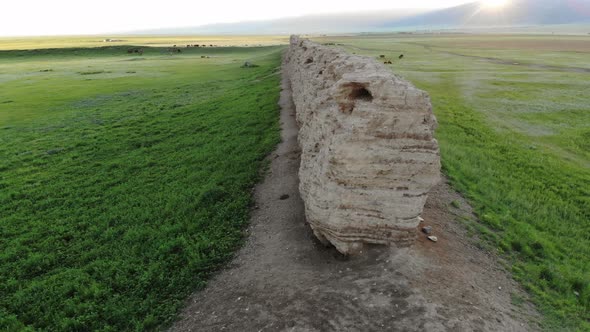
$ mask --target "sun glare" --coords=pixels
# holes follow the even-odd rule
[[[485,0],[481,2],[484,4],[483,5],[488,8],[500,8],[505,6],[508,4],[509,0]]]

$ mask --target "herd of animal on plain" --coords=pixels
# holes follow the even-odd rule
[[[129,48],[127,51],[128,54],[133,54],[138,53],[136,54],[142,55],[144,51],[144,48]],[[217,47],[217,45],[209,44],[210,45],[202,44],[188,44],[187,43],[186,48],[197,47],[195,48],[204,47]],[[166,50],[170,53],[180,53],[182,52],[181,48],[177,47],[177,45],[174,45]]]
[[[127,50],[127,54],[132,54],[136,53],[140,55],[142,55],[145,49],[141,48],[131,48]],[[180,48],[175,45],[174,45],[166,50],[170,53],[180,53],[182,52]],[[187,43],[186,48],[197,47],[195,48],[203,47],[207,47],[207,45],[205,44],[188,44]],[[383,62],[385,63],[383,64],[392,64],[392,60],[387,60]],[[400,60],[404,58],[404,54],[400,54],[398,58]],[[379,57],[384,60],[385,56],[386,55],[381,55]],[[216,47],[217,45],[210,44],[209,47]]]
[[[390,64],[394,63],[390,60],[386,60],[385,62],[384,60],[384,64]],[[398,58],[400,60],[402,60],[404,58],[404,54],[400,54]],[[385,55],[380,55],[379,57],[382,59],[386,58],[385,57]]]

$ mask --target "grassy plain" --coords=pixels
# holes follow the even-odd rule
[[[167,36],[131,35],[127,36],[123,35],[109,35],[101,36],[91,35],[89,36],[24,37],[0,37],[0,50],[23,50],[57,48],[82,48],[129,45],[157,47],[169,47],[175,45],[182,47],[191,44],[207,45],[207,47],[211,44],[224,47],[233,46],[273,46],[287,44],[289,39],[288,36],[233,36],[229,35],[211,36]],[[104,42],[105,39],[112,39],[117,41],[111,42]]]
[[[242,226],[247,222],[250,193],[264,158],[278,140],[278,75],[280,47],[227,47],[182,49],[182,54],[169,55],[165,49],[173,44],[270,45],[286,42],[283,37],[93,37],[67,38],[0,38],[0,283],[0,329],[99,330],[107,331],[155,329],[172,320],[186,295],[205,284],[207,276],[229,258],[242,239]],[[342,44],[352,52],[374,56],[384,54],[394,62],[391,69],[430,93],[440,125],[437,136],[441,144],[444,172],[474,206],[481,221],[462,220],[508,258],[515,277],[526,287],[547,317],[545,328],[552,330],[590,330],[590,105],[587,93],[590,89],[588,36],[368,35],[364,36],[318,39]],[[127,47],[119,44],[147,45],[143,56],[125,54]],[[261,67],[239,68],[244,61],[252,61]],[[102,38],[124,39],[121,43],[102,43]]]
[[[479,222],[464,221],[468,227],[475,229],[507,258],[514,275],[532,295],[533,300],[546,315],[545,327],[550,330],[590,330],[590,97],[590,73],[584,69],[590,68],[590,36],[576,36],[410,35],[368,35],[363,37],[319,38],[320,42],[335,42],[355,53],[378,57],[383,54],[394,62],[391,66],[394,71],[430,93],[440,125],[437,134],[440,144],[444,171],[457,189],[471,201],[480,218]],[[398,54],[405,54],[403,60],[397,60]]]
[[[280,47],[231,47],[183,49],[181,54],[169,54],[165,48],[149,47],[142,56],[127,54],[127,46],[110,46],[99,48],[80,48],[79,40],[49,41],[44,46],[61,48],[37,50],[0,50],[0,330],[108,331],[151,330],[171,322],[188,294],[204,285],[208,276],[229,258],[242,239],[243,226],[247,223],[252,186],[256,183],[265,157],[279,140],[278,110]],[[11,44],[3,40],[0,49],[29,48],[37,42],[28,41]],[[260,66],[255,68],[239,68],[246,60]],[[179,44],[177,39],[166,41],[158,39],[154,43]]]

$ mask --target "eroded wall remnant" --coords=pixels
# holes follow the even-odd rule
[[[302,150],[300,172],[300,192],[305,205],[307,219],[317,237],[324,243],[331,243],[341,252],[347,254],[358,252],[365,243],[392,244],[405,247],[415,240],[420,219],[429,190],[439,181],[440,159],[438,144],[433,136],[437,123],[427,94],[395,75],[386,67],[370,58],[351,55],[340,49],[324,46],[292,35],[290,46],[283,59],[283,74],[288,76],[300,130],[298,139]]]

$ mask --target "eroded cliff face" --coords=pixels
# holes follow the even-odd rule
[[[433,137],[437,123],[427,94],[393,74],[389,69],[372,59],[348,54],[342,50],[323,46],[292,35],[290,46],[284,57],[283,70],[290,83],[300,131],[298,139],[302,150],[300,172],[300,192],[305,205],[307,219],[317,237],[323,242],[333,244],[341,253],[350,254],[359,251],[364,243],[393,244],[406,247],[415,240],[420,217],[430,189],[439,181],[440,159],[437,141]]]

